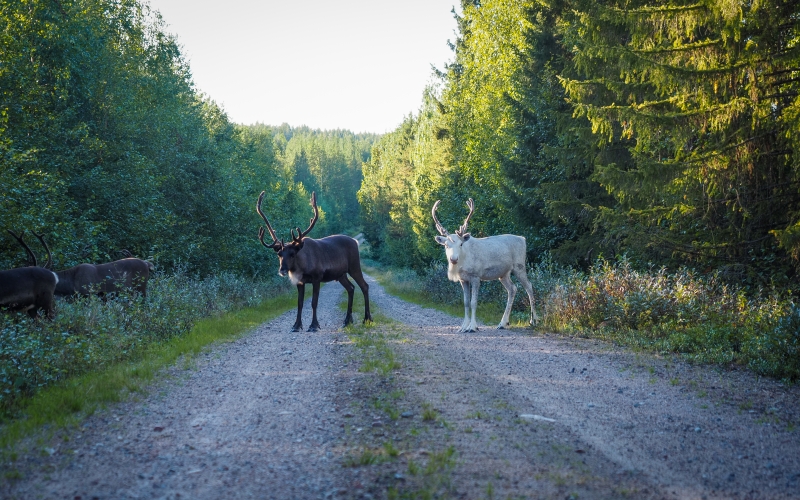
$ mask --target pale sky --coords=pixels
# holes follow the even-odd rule
[[[451,12],[458,0],[150,0],[151,7],[161,13],[169,33],[176,35],[189,62],[197,89],[222,106],[233,122],[247,124],[259,122],[269,125],[287,124],[323,129],[347,129],[353,132],[385,133],[394,130],[409,113],[418,113],[425,85],[432,81],[431,64],[440,69],[454,57],[447,43],[456,39],[456,22]]]

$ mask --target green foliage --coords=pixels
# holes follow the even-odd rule
[[[789,76],[800,70],[798,5],[790,2],[620,2],[609,0],[600,2],[576,1],[571,13],[564,12],[563,45],[574,48],[570,67],[561,78],[577,117],[586,117],[602,150],[615,141],[623,144],[633,162],[623,164],[599,157],[592,177],[617,199],[618,207],[603,207],[600,222],[603,228],[623,243],[630,253],[666,263],[689,262],[712,267],[758,287],[774,279],[783,280],[792,263],[784,251],[796,252],[794,237],[789,234],[800,216],[800,203],[796,134],[797,79]]]
[[[753,337],[742,347],[748,357],[747,366],[758,373],[796,380],[800,379],[800,308],[795,304],[790,304],[785,314],[779,317],[773,328],[761,331],[755,331]]]
[[[117,259],[122,248],[154,261],[161,270],[180,264],[203,274],[224,270],[255,273],[273,268],[255,239],[258,217],[252,207],[260,190],[267,190],[266,208],[307,209],[307,196],[298,197],[294,177],[283,169],[272,130],[234,126],[219,107],[195,90],[187,64],[159,16],[137,0],[74,0],[58,2],[27,0],[0,4],[0,58],[3,62],[0,84],[0,227],[18,232],[26,229],[45,233],[52,248],[57,269],[83,262],[100,262]],[[0,269],[20,265],[21,249],[9,237],[0,238]]]
[[[362,163],[369,159],[371,145],[379,139],[376,134],[356,134],[343,130],[323,131],[310,129],[306,127],[291,128],[285,125],[275,130],[276,142],[281,145],[279,150],[280,160],[285,170],[292,175],[295,182],[302,185],[307,193],[316,192],[318,205],[325,210],[318,224],[317,234],[325,235],[329,234],[356,231],[359,225],[360,209],[356,194],[362,183]]]
[[[22,398],[70,377],[106,367],[123,360],[134,359],[150,347],[186,335],[200,318],[218,315],[241,307],[254,305],[289,289],[285,281],[251,281],[226,272],[203,279],[194,279],[181,271],[171,275],[158,275],[150,281],[147,298],[122,296],[104,301],[96,297],[58,302],[56,318],[52,321],[30,320],[25,315],[0,315],[0,409],[6,411]]]
[[[441,81],[426,92],[419,115],[412,116],[379,143],[366,167],[360,194],[368,237],[382,262],[422,270],[436,257],[430,209],[434,200],[443,199],[440,213],[445,227],[454,228],[463,220],[463,201],[472,196],[477,206],[469,229],[478,236],[510,232],[526,236],[530,261],[535,264],[546,252],[558,263],[588,269],[597,255],[625,255],[640,269],[652,262],[674,271],[686,265],[705,272],[718,271],[724,280],[746,284],[753,291],[774,284],[787,287],[798,270],[800,209],[797,152],[799,123],[797,73],[800,69],[799,8],[793,2],[634,2],[574,0],[554,2],[491,0],[463,3],[453,61],[437,74]]]
[[[434,87],[425,91],[423,105],[418,117],[408,116],[395,132],[385,135],[373,147],[369,161],[363,163],[363,181],[357,197],[361,205],[365,236],[370,244],[374,256],[384,261],[407,267],[420,268],[440,252],[431,244],[436,233],[431,223],[430,210],[435,200],[436,192],[446,181],[452,169],[449,165],[448,143],[437,138],[443,132],[441,112],[436,100]]]
[[[722,364],[735,363],[745,365],[759,373],[779,378],[798,379],[800,364],[798,353],[797,309],[793,302],[775,293],[747,294],[744,288],[730,285],[718,275],[702,276],[686,269],[670,274],[664,268],[643,272],[634,270],[625,258],[615,264],[600,260],[586,273],[564,273],[544,297],[546,308],[545,324],[554,329],[601,337],[652,350],[682,353],[695,361]]]
[[[776,292],[747,293],[743,287],[732,285],[718,275],[704,276],[687,269],[671,273],[662,267],[639,272],[624,258],[615,263],[600,259],[586,272],[558,265],[552,259],[545,259],[528,270],[544,327],[556,331],[600,338],[652,351],[680,353],[693,361],[726,365],[739,364],[770,377],[800,380],[800,315],[794,301]],[[447,310],[455,304],[460,312],[461,297],[457,285],[448,293],[442,293],[442,283],[450,284],[440,272],[387,271],[372,273],[380,280],[400,290],[406,299],[413,295],[417,302]],[[498,290],[481,294],[480,304],[493,304],[496,320],[505,305],[506,294]],[[529,305],[517,303],[514,310],[523,318]]]

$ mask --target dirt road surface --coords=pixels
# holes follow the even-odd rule
[[[455,333],[462,320],[400,301],[369,278],[371,301],[383,317],[367,334],[385,341],[402,367],[386,375],[358,370],[377,347],[355,345],[352,333],[341,330],[343,289],[335,283],[322,288],[319,314],[322,330],[315,333],[289,333],[295,312],[287,313],[236,341],[213,347],[190,366],[170,369],[147,396],[112,406],[86,419],[80,427],[20,444],[17,459],[3,464],[0,497],[10,499],[206,499],[229,498],[299,499],[358,498],[541,498],[765,499],[800,498],[800,390],[738,370],[691,366],[677,358],[638,354],[598,341],[558,336],[528,329],[495,330],[491,325],[469,334]]]

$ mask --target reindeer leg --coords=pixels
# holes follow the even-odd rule
[[[28,316],[29,315],[33,320],[37,319],[38,315],[39,308],[38,305],[34,305],[27,309]]]
[[[497,327],[497,329],[503,329],[509,326],[510,314],[517,289],[516,285],[510,280],[510,272],[499,279],[507,291],[508,295],[507,304],[502,318],[500,323]]]
[[[320,326],[317,319],[317,307],[320,288],[320,282],[315,280],[312,284],[313,293],[312,298],[312,322],[310,326],[307,331],[310,332],[315,332],[319,330]]]
[[[297,284],[298,296],[298,303],[296,320],[290,332],[297,332],[301,331],[303,327],[302,322],[302,311],[304,300],[305,285],[302,283]]]
[[[350,273],[353,278],[361,289],[364,298],[365,306],[365,312],[363,322],[365,325],[367,321],[372,321],[369,305],[369,286],[363,276],[363,274],[359,268],[354,273]]]
[[[458,333],[463,333],[468,331],[469,321],[470,290],[470,286],[468,281],[462,281],[461,282],[463,294],[464,310],[464,319]]]
[[[524,265],[518,267],[514,272],[517,278],[522,284],[529,298],[531,307],[531,317],[530,324],[534,326],[538,323],[539,319],[538,315],[536,314],[534,296],[531,284],[527,276],[526,270]]]
[[[478,300],[478,296],[480,284],[480,278],[473,278],[470,283],[472,288],[471,307],[471,320],[467,332],[473,332],[478,330],[476,319],[476,315]]]
[[[346,273],[338,280],[347,291],[348,295],[348,301],[347,312],[343,326],[347,326],[353,323],[352,310],[353,301],[354,297],[354,292],[355,286],[348,280]]]

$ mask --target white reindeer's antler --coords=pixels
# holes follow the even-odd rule
[[[467,232],[468,223],[474,212],[474,201],[470,197],[466,203],[470,211],[464,222],[456,232],[456,234],[463,237]]]
[[[448,231],[445,229],[439,221],[436,215],[436,211],[441,200],[437,200],[434,205],[432,209],[432,216],[434,220],[437,229],[440,234],[445,237],[449,235]]]

